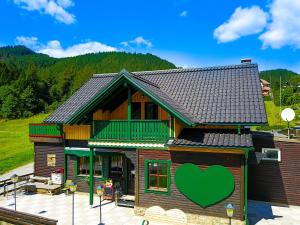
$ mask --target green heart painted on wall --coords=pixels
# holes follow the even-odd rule
[[[225,199],[231,195],[234,190],[235,184],[234,177],[232,173],[224,166],[216,165],[211,166],[204,170],[201,170],[199,166],[190,163],[186,163],[177,168],[175,174],[175,183],[180,192],[184,195],[189,199],[202,207],[206,207],[217,203]]]

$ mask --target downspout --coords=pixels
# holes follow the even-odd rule
[[[249,224],[248,219],[248,157],[249,149],[245,149],[245,159],[244,176],[244,209],[245,219],[246,225],[248,225]]]
[[[89,197],[90,197],[89,200],[90,205],[92,208],[93,202],[93,167],[94,169],[93,164],[93,148],[90,148],[90,166],[89,170],[90,168],[89,182],[89,186],[90,190]]]

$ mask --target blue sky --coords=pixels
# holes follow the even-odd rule
[[[238,64],[241,58],[251,58],[259,64],[260,70],[276,68],[285,68],[300,72],[300,0],[245,0],[209,1],[191,0],[113,1],[91,0],[87,1],[65,0],[2,0],[0,4],[0,19],[1,23],[0,40],[0,45],[23,44],[38,52],[45,53],[55,57],[63,57],[99,51],[128,51],[133,52],[152,53],[183,67],[197,67],[230,64]]]

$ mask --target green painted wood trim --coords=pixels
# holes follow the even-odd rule
[[[94,162],[93,157],[94,159],[93,154],[93,150],[94,149],[90,148],[90,173],[89,180],[90,182],[89,186],[90,190],[89,195],[89,202],[91,207],[93,204],[93,183],[94,185],[93,178],[93,171],[94,165],[93,160]]]
[[[161,194],[166,195],[170,195],[171,193],[170,187],[171,185],[171,180],[170,167],[171,161],[169,160],[165,160],[149,159],[145,159],[144,162],[144,170],[145,168],[144,175],[144,192],[147,193]],[[148,189],[148,181],[149,177],[148,168],[148,163],[167,163],[167,191],[151,190]]]
[[[153,95],[151,91],[144,87],[142,88],[132,79],[130,74],[126,70],[122,70],[119,74],[115,76],[111,82],[103,89],[92,99],[83,107],[66,121],[67,124],[73,124],[79,121],[81,116],[87,111],[92,109],[94,107],[105,98],[110,96],[110,93],[119,87],[119,83],[126,82],[130,83],[133,86],[138,90],[142,92],[148,97],[162,108],[168,112],[172,114],[182,121],[184,123],[190,126],[195,125],[193,122],[180,113],[175,109],[169,105],[164,102],[161,102],[157,97]]]
[[[168,120],[115,120],[111,121],[107,120],[95,120],[94,125],[95,133],[92,140],[97,140],[97,139],[101,140],[112,141],[120,141],[124,142],[128,141],[132,142],[136,141],[141,142],[156,142],[165,143],[167,139],[168,139],[170,135],[169,130]]]
[[[29,135],[32,136],[45,136],[62,137],[63,135],[63,130],[61,125],[54,124],[29,124]]]
[[[129,146],[108,146],[110,145],[105,146],[89,145],[91,144],[87,145],[90,147],[101,148],[99,147],[109,148],[116,149],[114,148],[119,148],[130,149],[134,148],[143,149],[151,149],[164,150],[168,150],[168,147],[149,147],[139,146],[135,147]],[[108,154],[110,153],[106,153],[104,154]]]
[[[238,125],[237,129],[238,127],[238,134],[241,135],[241,125]]]
[[[89,156],[90,154],[90,152],[89,151],[77,150],[66,150],[65,148],[64,153],[64,154],[69,155],[74,155],[80,157],[85,156]]]
[[[175,122],[174,117],[169,118],[171,119],[171,138],[174,138],[175,134],[174,136],[175,131],[174,128],[174,124]]]

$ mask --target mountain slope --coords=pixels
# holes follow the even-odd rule
[[[95,73],[119,72],[123,68],[132,71],[167,69],[176,68],[175,65],[169,62],[151,54],[143,54],[119,52],[110,52],[89,54],[66,58],[59,59],[50,57],[47,55],[36,53],[29,49],[23,46],[9,46],[0,48],[0,118],[17,118],[30,116],[34,114],[53,110],[64,101],[82,85]]]

